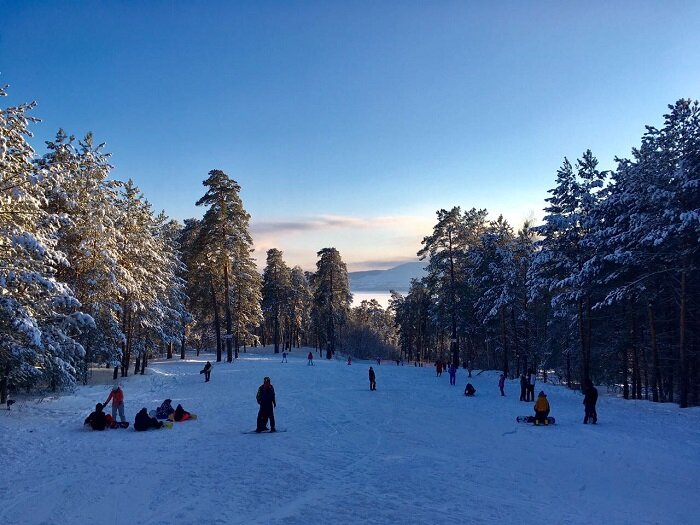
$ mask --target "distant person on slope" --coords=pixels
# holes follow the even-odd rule
[[[200,372],[200,374],[204,374],[205,380],[206,383],[210,380],[211,371],[212,367],[211,362],[207,361],[204,367]]]
[[[118,411],[120,418],[121,422],[127,422],[124,413],[124,395],[122,390],[118,384],[115,384],[112,389],[107,399],[103,404],[103,406],[107,406],[111,399],[112,403],[112,408],[111,413],[113,421],[116,421],[116,416]]]
[[[104,431],[107,425],[107,420],[106,416],[103,411],[103,406],[101,403],[97,403],[94,411],[84,420],[84,425],[89,425],[93,430]]]
[[[520,386],[521,390],[520,397],[520,401],[527,401],[527,379],[524,372],[523,372],[520,377]]]
[[[265,377],[262,385],[259,386],[256,395],[256,400],[260,406],[257,421],[256,432],[261,432],[267,429],[268,418],[270,422],[270,432],[276,432],[275,426],[274,409],[276,406],[276,401],[274,388],[269,377]]]
[[[368,376],[369,374],[370,390],[372,391],[376,390],[376,376],[372,366],[370,366]]]
[[[470,397],[474,396],[476,392],[476,390],[472,384],[468,382],[465,388],[464,395]]]
[[[441,375],[443,366],[441,360],[437,360],[435,364],[436,372],[436,377],[440,377]]]
[[[314,363],[313,362],[314,357],[312,352],[309,352],[307,357],[308,359],[307,367],[308,365],[313,366]]]
[[[550,406],[545,393],[542,390],[538,395],[537,401],[536,401],[534,406],[535,416],[535,425],[543,424],[545,425],[549,424],[547,418],[550,412]]]
[[[282,355],[282,363],[288,363],[287,357],[287,353],[285,352],[283,352]]]
[[[501,396],[505,396],[504,392],[504,388],[506,376],[504,371],[504,373],[501,373],[500,377],[499,378],[498,386],[500,390]]]
[[[450,381],[450,385],[456,385],[456,375],[457,369],[456,364],[452,363],[449,368],[448,370]]]
[[[590,418],[593,424],[597,424],[597,418],[596,405],[598,397],[598,392],[590,379],[587,379],[585,385],[585,393],[583,402],[585,410],[585,414],[583,423],[587,425]]]
[[[529,369],[528,372],[527,399],[529,401],[534,401],[534,394],[536,379],[536,371]]]

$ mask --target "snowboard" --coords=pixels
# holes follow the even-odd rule
[[[271,430],[264,430],[260,432],[255,431],[257,430],[247,431],[242,431],[242,434],[273,434],[283,432],[287,432],[287,429],[276,429],[275,433],[270,431]]]
[[[190,417],[187,419],[183,421],[179,421],[179,423],[188,421],[189,420],[194,420],[198,419],[198,418],[197,414],[193,413],[190,413]],[[174,414],[171,414],[168,418],[169,421],[174,422]]]
[[[118,428],[128,428],[129,426],[129,422],[120,422],[112,421],[110,424],[109,428],[115,429]]]
[[[522,423],[529,423],[534,424],[535,422],[535,417],[533,416],[518,416],[516,419],[517,422]],[[554,417],[549,416],[548,418],[547,416],[547,425],[551,425],[555,424],[555,420],[556,421]]]

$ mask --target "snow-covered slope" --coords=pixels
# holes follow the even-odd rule
[[[255,353],[249,352],[232,364],[215,364],[210,384],[198,373],[205,358],[154,363],[146,375],[123,379],[127,416],[131,421],[140,407],[155,408],[166,396],[199,414],[199,420],[176,424],[174,429],[136,433],[132,430],[85,431],[81,422],[97,402],[105,401],[108,386],[80,387],[75,394],[54,399],[18,402],[10,413],[0,413],[0,523],[5,524],[306,524],[444,524],[692,524],[700,515],[700,498],[696,498],[700,468],[700,410],[600,397],[598,426],[582,425],[581,396],[564,388],[538,384],[548,393],[557,426],[537,427],[515,423],[515,416],[532,413],[531,404],[519,402],[516,382],[508,382],[504,399],[498,394],[496,373],[485,372],[471,380],[478,390],[475,399],[462,396],[467,373],[460,369],[456,386],[450,386],[446,373],[437,379],[433,369],[384,363],[328,361],[317,357],[314,367],[306,366],[306,350],[294,351],[286,365],[267,348]],[[271,377],[277,393],[277,425],[287,433],[253,435],[241,433],[254,428],[257,409],[255,393],[265,374]],[[366,374],[370,365],[376,369],[378,390],[370,393]]]
[[[418,279],[426,275],[425,269],[427,262],[408,262],[387,270],[376,270],[353,272],[348,273],[350,287],[353,292],[357,291],[388,292],[392,290],[404,292],[408,290],[412,279]]]

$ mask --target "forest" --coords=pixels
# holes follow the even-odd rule
[[[383,357],[423,364],[442,358],[470,369],[501,369],[513,378],[528,369],[577,389],[589,378],[626,398],[678,403],[682,407],[700,404],[700,295],[698,273],[700,237],[700,109],[697,102],[683,99],[670,106],[660,129],[649,126],[629,158],[615,158],[615,170],[600,170],[595,155],[587,150],[573,163],[565,158],[555,176],[541,223],[515,226],[481,208],[439,210],[433,231],[417,247],[417,256],[429,262],[425,278],[412,281],[408,294],[394,293],[388,309],[371,300],[353,307],[346,266],[335,247],[319,249],[315,272],[288,266],[280,249],[269,249],[264,268],[257,268],[248,215],[240,196],[241,186],[225,172],[212,168],[203,182],[202,217],[178,222],[154,210],[133,181],[114,180],[106,148],[89,133],[80,140],[60,129],[40,154],[30,144],[34,102],[0,108],[0,403],[13,391],[70,390],[76,383],[88,381],[93,367],[112,367],[115,377],[144,372],[151,357],[182,358],[203,351],[215,351],[217,361],[231,362],[250,346],[273,345],[276,352],[310,345],[329,359],[337,352],[360,358]]]

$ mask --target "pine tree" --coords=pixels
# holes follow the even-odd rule
[[[262,306],[263,314],[268,324],[272,326],[274,350],[275,353],[279,353],[280,333],[280,326],[287,320],[282,316],[288,312],[287,304],[291,299],[291,272],[282,257],[282,252],[274,248],[267,251],[267,263],[263,273],[262,296]]]
[[[320,339],[319,343],[325,344],[327,358],[331,359],[335,352],[338,339],[338,330],[346,323],[352,298],[349,287],[347,268],[336,248],[324,248],[318,252],[317,270],[313,277],[314,299],[314,317]]]

